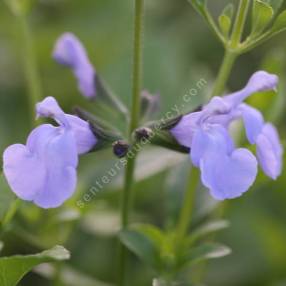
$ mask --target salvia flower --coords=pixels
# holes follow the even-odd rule
[[[55,45],[53,53],[53,57],[58,63],[66,66],[71,68],[78,82],[78,87],[81,93],[88,98],[92,98],[96,96],[96,86],[95,77],[96,73],[94,68],[89,59],[85,49],[80,41],[76,36],[71,33],[65,33],[61,36],[60,36]]]
[[[88,123],[73,115],[65,114],[53,97],[48,97],[36,105],[37,117],[47,117],[52,118],[58,123],[58,127],[50,124],[43,124],[33,130],[28,137],[26,145],[18,144],[11,145],[4,151],[3,158],[3,167],[5,176],[11,188],[16,195],[23,200],[32,201],[41,208],[52,208],[60,206],[65,201],[72,196],[76,188],[77,176],[76,170],[78,163],[78,156],[90,151],[96,144],[97,140],[91,131]]]
[[[270,123],[265,123],[262,114],[256,109],[243,102],[248,96],[254,93],[275,89],[278,83],[278,76],[262,71],[257,71],[250,79],[245,87],[241,90],[232,94],[222,97],[213,97],[207,105],[205,105],[201,111],[191,113],[184,116],[175,127],[171,129],[171,133],[181,145],[190,148],[190,155],[192,163],[201,170],[201,179],[203,184],[209,189],[211,194],[215,199],[222,200],[238,197],[248,190],[255,180],[257,173],[257,161],[266,175],[275,180],[280,175],[282,167],[282,155],[283,151],[276,128]],[[248,150],[244,148],[236,148],[228,130],[232,121],[242,118],[248,141],[252,144],[256,144],[257,158]]]

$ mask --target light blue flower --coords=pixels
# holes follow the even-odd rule
[[[11,188],[16,195],[23,200],[32,201],[41,208],[52,208],[60,206],[65,201],[72,196],[76,188],[77,176],[76,170],[78,163],[78,155],[89,151],[96,145],[97,140],[91,131],[88,123],[75,116],[64,113],[53,97],[48,97],[41,102],[37,104],[36,108],[38,117],[52,117],[60,126],[54,126],[50,124],[43,124],[33,130],[28,137],[26,145],[18,144],[11,145],[4,151],[3,158],[3,168],[5,176]]]
[[[53,53],[53,57],[58,63],[66,66],[72,69],[74,74],[77,79],[78,83],[78,87],[81,93],[85,96],[89,98],[94,98],[96,95],[96,83],[95,79],[96,73],[94,68],[90,62],[85,49],[77,37],[71,33],[64,33],[57,41],[55,45]]]
[[[283,151],[277,130],[271,123],[265,123],[262,114],[256,109],[242,102],[253,93],[275,89],[278,83],[278,77],[263,71],[259,71],[252,76],[245,87],[241,90],[232,94],[222,97],[213,97],[207,105],[203,107],[202,111],[192,113],[185,115],[175,127],[171,129],[171,133],[177,140],[182,145],[190,148],[190,155],[192,163],[201,170],[201,179],[203,184],[209,189],[211,194],[215,199],[222,200],[238,197],[248,190],[255,180],[257,173],[257,160],[266,175],[275,180],[281,174],[282,166],[282,159]],[[256,145],[257,153],[257,158],[248,150],[244,148],[240,148],[236,149],[233,141],[228,131],[231,122],[242,118],[246,133],[247,138],[250,143]]]

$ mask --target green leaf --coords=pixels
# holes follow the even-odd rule
[[[271,29],[271,32],[274,33],[278,33],[286,29],[286,10],[282,11],[284,12],[281,12],[275,21]]]
[[[56,246],[49,250],[44,251],[41,253],[33,255],[19,255],[8,257],[4,257],[0,258],[0,286],[15,286],[21,279],[24,275],[30,271],[34,267],[42,263],[46,263],[51,262],[66,260],[70,258],[70,254],[64,247],[60,246]]]
[[[220,15],[219,18],[219,25],[222,32],[225,37],[228,37],[229,35],[230,30],[231,26],[232,23],[230,18],[228,16],[224,15]]]
[[[150,266],[155,270],[159,271],[161,266],[160,256],[160,252],[155,243],[147,236],[143,233],[138,230],[139,231],[131,230],[125,230],[120,232],[119,237],[121,242],[132,252],[137,256],[145,263]]]
[[[272,19],[274,14],[274,12],[271,6],[265,2],[260,0],[254,0],[253,4],[252,19],[252,35],[256,35],[261,33],[265,29]]]
[[[226,38],[229,36],[230,29],[231,29],[233,14],[234,9],[233,4],[229,3],[224,9],[222,13],[219,17],[219,25],[221,30],[223,34]]]
[[[143,234],[151,240],[158,250],[161,247],[165,237],[163,232],[158,228],[152,225],[148,224],[139,224],[134,227],[134,229],[137,231]]]
[[[215,243],[206,243],[199,246],[191,248],[185,256],[183,260],[184,264],[193,264],[201,262],[206,260],[220,258],[228,255],[231,253],[231,249],[228,247],[224,245]]]
[[[190,242],[192,243],[210,234],[224,229],[228,227],[229,227],[229,222],[225,220],[219,220],[215,221],[209,222],[199,227],[193,231],[189,237]]]

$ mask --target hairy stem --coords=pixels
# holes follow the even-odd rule
[[[131,115],[129,129],[129,137],[132,142],[132,135],[133,131],[137,128],[139,123],[140,109],[140,97],[142,81],[142,61],[143,39],[143,32],[144,26],[143,22],[144,18],[144,0],[135,0],[134,33],[134,45],[133,68],[133,79],[132,98]],[[136,152],[135,155],[129,158],[128,159],[125,174],[124,187],[122,195],[121,217],[122,229],[128,228],[129,221],[130,211],[132,207],[132,192],[134,177],[134,173],[136,161]],[[122,286],[126,285],[126,262],[127,250],[122,244],[120,248],[119,259],[119,285]]]

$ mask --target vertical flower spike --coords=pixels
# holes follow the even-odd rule
[[[254,74],[243,89],[232,94],[222,97],[213,97],[209,103],[200,111],[185,115],[174,128],[170,130],[171,133],[179,143],[186,147],[190,148],[190,155],[193,165],[201,169],[201,178],[204,185],[209,188],[212,196],[219,200],[234,198],[239,196],[246,191],[253,183],[255,179],[257,171],[257,160],[265,174],[274,180],[281,174],[282,168],[282,158],[283,152],[278,133],[275,127],[269,123],[265,123],[262,114],[256,109],[242,102],[253,93],[275,89],[278,83],[278,76],[263,71],[259,71]],[[235,149],[234,144],[228,132],[228,128],[231,122],[242,117],[246,133],[247,139],[252,144],[256,144],[257,148],[257,158],[249,151],[244,148]]]
[[[53,57],[58,63],[66,66],[72,69],[74,74],[77,79],[78,83],[78,87],[81,93],[85,96],[89,98],[94,98],[96,95],[96,90],[95,79],[96,73],[94,68],[90,62],[85,49],[77,37],[71,33],[65,33],[58,39],[55,45],[53,53]]]
[[[65,114],[59,106],[54,98],[49,97],[40,102],[36,107],[38,116],[45,117],[50,117],[57,121],[59,125],[58,127],[48,124],[44,124],[34,129],[28,137],[26,145],[18,144],[11,145],[4,151],[3,158],[4,165],[3,168],[5,176],[14,193],[23,200],[32,201],[41,208],[54,208],[59,206],[72,196],[76,187],[77,177],[76,170],[78,163],[78,155],[87,152],[94,147],[97,141],[89,128],[89,124],[73,115]]]

